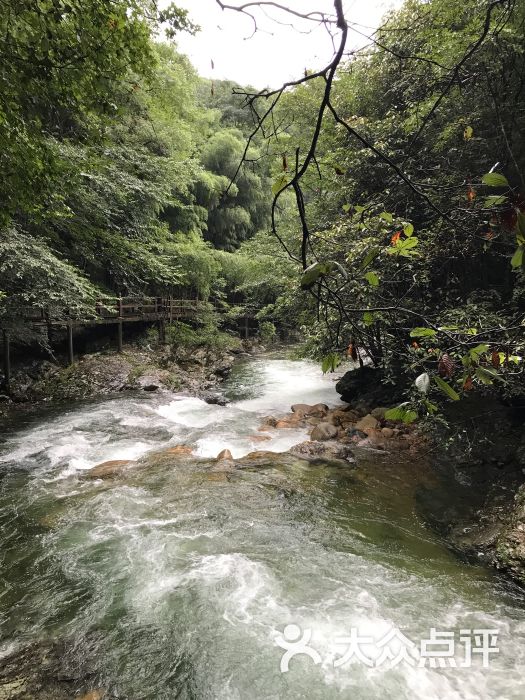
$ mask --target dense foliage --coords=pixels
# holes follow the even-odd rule
[[[316,76],[306,76],[295,86],[280,93],[271,118],[290,127],[277,134],[264,124],[273,158],[275,231],[296,267],[295,291],[282,302],[293,306],[300,295],[307,315],[308,352],[322,357],[324,370],[334,369],[345,355],[383,367],[395,382],[402,373],[414,382],[408,394],[410,401],[401,411],[409,421],[418,414],[433,413],[440,399],[455,399],[474,388],[492,387],[508,397],[523,393],[524,316],[525,174],[525,62],[523,38],[525,15],[523,3],[479,1],[459,5],[451,0],[408,0],[401,10],[392,13],[367,47]],[[276,96],[267,91],[260,96],[246,98],[255,109]]]
[[[198,78],[187,59],[171,45],[160,42],[160,32],[195,31],[185,12],[172,7],[160,13],[152,0],[115,1],[11,0],[2,3],[0,18],[2,41],[0,124],[3,176],[0,185],[0,325],[18,339],[31,338],[23,318],[27,307],[41,308],[53,319],[91,316],[97,297],[180,294],[207,299],[212,294],[224,297],[226,286],[223,268],[214,247],[232,251],[266,224],[271,191],[263,165],[246,165],[239,170],[237,183],[224,196],[244,149],[245,116],[232,94],[231,86],[218,84],[217,91]],[[215,94],[222,94],[220,108]]]
[[[474,387],[493,387],[508,397],[523,393],[525,204],[525,61],[524,50],[525,6],[512,0],[477,0],[459,5],[451,0],[408,0],[370,37],[366,47],[344,58],[349,25],[337,0],[332,21],[337,50],[333,61],[318,73],[307,72],[295,84],[273,92],[200,79],[173,46],[159,41],[161,32],[195,31],[186,14],[174,6],[160,14],[151,0],[5,0],[0,18],[2,40],[0,134],[5,174],[0,185],[0,322],[16,336],[23,337],[20,321],[24,306],[42,307],[54,317],[85,316],[99,295],[180,294],[214,301],[213,321],[202,321],[210,333],[220,320],[233,321],[247,312],[258,316],[264,336],[273,336],[272,325],[303,328],[306,353],[323,359],[323,370],[334,369],[345,355],[381,366],[394,380],[402,374],[410,379],[409,402],[401,411],[405,417],[434,412],[438,396],[455,400]]]

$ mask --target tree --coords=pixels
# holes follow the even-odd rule
[[[524,154],[518,135],[523,128],[522,108],[503,110],[510,94],[514,103],[523,104],[523,8],[508,0],[482,1],[459,7],[448,0],[409,0],[400,12],[392,14],[370,40],[372,45],[344,59],[350,23],[337,0],[332,15],[319,12],[304,14],[277,3],[257,2],[219,6],[250,15],[257,30],[257,10],[280,12],[305,22],[321,22],[336,38],[336,54],[326,67],[273,90],[243,91],[245,102],[256,123],[249,140],[264,132],[273,155],[275,172],[272,229],[289,255],[303,270],[302,287],[317,300],[318,313],[310,325],[320,353],[342,352],[347,345],[351,354],[399,372],[400,367],[414,378],[424,373],[436,378],[432,385],[450,399],[474,385],[498,384],[506,393],[519,386],[523,377],[522,353],[524,217],[522,213]],[[424,392],[416,392],[418,409],[424,412],[435,410]],[[291,225],[287,202],[293,193],[297,222]],[[285,123],[292,122],[284,135],[272,125]]]

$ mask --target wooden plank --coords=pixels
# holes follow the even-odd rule
[[[3,332],[3,358],[4,380],[5,388],[8,393],[10,392],[11,372],[10,349],[10,337],[8,332],[5,329]]]
[[[117,325],[117,338],[118,352],[122,354],[123,348],[123,323],[120,319]]]
[[[71,321],[67,325],[68,335],[68,362],[70,366],[74,363],[74,359],[73,336],[73,325]]]

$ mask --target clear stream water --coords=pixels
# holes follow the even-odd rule
[[[459,561],[435,532],[426,527],[416,505],[419,489],[433,486],[428,467],[375,452],[359,455],[357,465],[310,463],[277,456],[251,468],[241,457],[254,449],[284,451],[307,436],[301,431],[275,431],[265,443],[254,440],[263,415],[285,413],[293,402],[337,404],[333,377],[322,377],[316,365],[265,356],[239,365],[225,387],[232,401],[227,407],[210,406],[197,399],[168,394],[124,396],[60,411],[54,408],[27,419],[2,436],[0,447],[0,504],[1,570],[0,593],[1,653],[6,655],[23,646],[51,638],[66,640],[68,658],[89,671],[91,686],[106,688],[106,697],[133,700],[175,698],[210,699],[315,698],[462,700],[525,698],[525,621],[522,594],[491,572]],[[395,654],[406,646],[411,656],[432,628],[454,634],[456,665],[465,660],[460,630],[497,629],[499,652],[490,653],[489,668],[482,667],[482,655],[474,653],[471,668],[419,666],[406,660],[380,662],[378,641]],[[317,652],[319,664],[305,654],[293,658],[286,673],[280,671],[282,635],[287,624],[311,635],[309,646]],[[82,480],[82,472],[106,459],[142,458],[144,465],[108,482]],[[372,639],[360,649],[376,663],[371,667],[358,660],[338,664],[348,646],[340,641],[353,630]],[[192,443],[201,459],[172,460],[154,454],[179,443]],[[234,472],[220,472],[211,458],[227,447],[240,462]],[[391,629],[404,635],[385,643]],[[290,641],[295,628],[288,627],[285,641]]]

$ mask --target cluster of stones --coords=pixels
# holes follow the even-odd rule
[[[421,437],[417,435],[413,425],[406,425],[384,419],[387,408],[379,407],[367,412],[364,408],[347,405],[341,408],[330,409],[326,404],[319,403],[314,405],[296,404],[291,407],[291,413],[277,418],[270,416],[266,417],[255,435],[249,436],[252,441],[259,442],[272,439],[268,432],[283,429],[306,429],[310,431],[310,439],[291,448],[290,453],[305,459],[317,459],[326,458],[353,461],[350,446],[395,451],[408,451],[415,454],[420,447]],[[84,474],[85,479],[105,479],[120,476],[136,463],[129,460],[111,460],[97,465]],[[160,455],[172,458],[193,457],[193,447],[186,445],[178,445],[163,451]],[[218,454],[215,461],[218,469],[235,468],[235,461],[230,451],[226,448]],[[276,452],[256,451],[242,457],[242,462],[257,462],[261,460],[275,458]]]
[[[418,446],[418,442],[414,426],[388,420],[384,416],[388,408],[378,407],[369,412],[360,406],[353,407],[348,404],[343,407],[331,409],[325,404],[318,403],[313,405],[303,404],[296,404],[291,407],[291,413],[279,418],[267,417],[259,429],[261,431],[270,431],[275,429],[302,428],[310,429],[311,442],[336,440],[341,443],[378,449],[408,450],[415,452]]]

